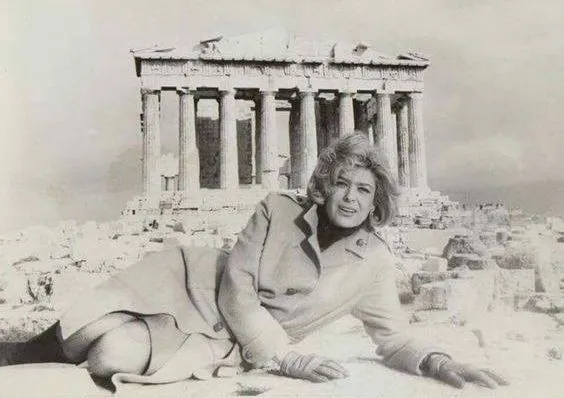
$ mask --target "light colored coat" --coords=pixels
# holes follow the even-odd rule
[[[288,345],[300,340],[313,331],[346,314],[351,314],[362,321],[367,332],[376,344],[387,365],[414,373],[420,374],[419,365],[428,353],[441,351],[411,339],[407,332],[409,325],[401,308],[395,283],[395,264],[390,249],[377,232],[365,226],[353,234],[336,242],[321,253],[317,238],[317,206],[291,195],[271,194],[260,204],[244,230],[240,233],[238,241],[229,257],[219,290],[219,308],[241,347],[242,355],[245,360],[258,366],[289,349]]]

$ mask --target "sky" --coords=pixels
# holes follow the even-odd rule
[[[155,45],[189,47],[201,40],[219,35],[230,36],[283,26],[288,32],[319,40],[369,42],[375,50],[394,55],[413,49],[431,58],[431,64],[425,73],[424,115],[430,187],[446,192],[478,192],[493,188],[534,186],[547,181],[564,187],[563,127],[564,117],[564,5],[560,1],[490,0],[435,0],[357,1],[323,0],[275,1],[253,0],[224,1],[176,0],[161,1],[135,0],[113,1],[101,0],[0,0],[0,232],[40,224],[53,224],[64,219],[99,220],[116,218],[128,199],[141,190],[139,112],[142,105],[131,50]],[[529,200],[540,192],[529,192]]]

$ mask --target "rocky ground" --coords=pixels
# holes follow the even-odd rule
[[[530,225],[523,228],[489,226],[479,231],[389,228],[385,231],[397,255],[397,281],[401,299],[409,316],[415,333],[441,344],[458,359],[501,370],[512,382],[512,386],[496,392],[496,396],[559,396],[564,389],[564,359],[564,306],[562,300],[563,283],[564,243],[558,243],[555,234],[543,225]],[[79,226],[71,222],[62,223],[56,228],[33,228],[0,237],[0,340],[22,340],[40,331],[53,322],[81,291],[99,282],[140,259],[148,252],[180,244],[230,248],[251,211],[222,209],[153,219],[125,218],[118,221],[98,224],[92,222]],[[200,382],[191,381],[162,386],[125,386],[121,392],[151,396],[452,396],[491,396],[492,392],[474,386],[458,391],[424,378],[415,377],[390,370],[380,364],[361,326],[351,318],[345,318],[301,343],[303,351],[317,352],[340,360],[351,370],[351,378],[322,385],[286,379],[261,371],[229,378]],[[79,380],[76,369],[60,368],[54,372],[64,380]],[[96,390],[100,395],[108,394],[108,390]],[[89,387],[85,385],[78,388],[85,393]]]

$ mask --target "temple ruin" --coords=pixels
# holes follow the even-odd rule
[[[305,188],[320,150],[333,140],[354,130],[364,130],[374,144],[382,148],[400,185],[407,191],[422,194],[428,193],[423,114],[424,71],[429,64],[428,59],[411,52],[392,57],[375,51],[366,43],[347,44],[314,41],[273,30],[229,38],[220,37],[202,41],[188,51],[177,48],[153,48],[133,52],[136,70],[141,85],[143,150],[142,161],[143,197],[161,199],[173,189],[179,208],[197,208],[203,196],[215,194],[228,200],[250,193],[256,203],[258,191]],[[178,97],[178,173],[174,176],[163,176],[160,164],[160,144],[161,92],[175,90]],[[210,146],[211,138],[199,130],[203,125],[197,116],[198,103],[202,100],[213,100],[218,102],[217,144]],[[241,104],[247,104],[250,117],[243,129],[237,115]],[[211,183],[201,175],[217,166],[216,181]],[[288,155],[280,154],[279,145],[282,139],[287,139]],[[288,112],[287,125],[281,126],[277,116],[281,112]],[[281,173],[287,176],[287,182],[281,182]],[[168,191],[163,192],[164,177]],[[281,158],[287,158],[286,164],[281,163]]]

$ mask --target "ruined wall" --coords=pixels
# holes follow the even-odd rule
[[[200,186],[203,188],[219,188],[219,120],[203,117],[198,117],[196,125],[197,137],[197,141],[200,157]],[[242,120],[237,120],[237,138],[238,150],[239,172],[239,184],[250,184],[252,181],[252,131],[250,118]]]

